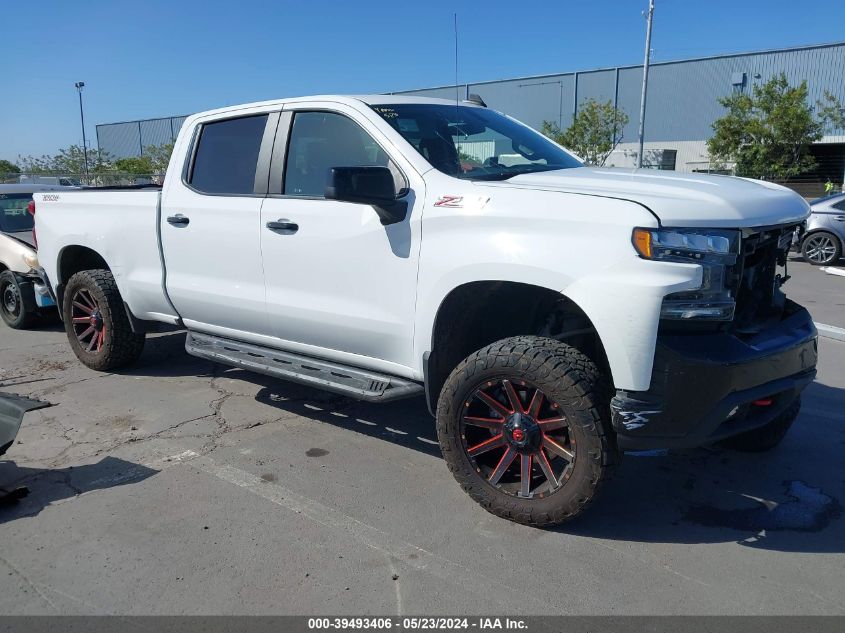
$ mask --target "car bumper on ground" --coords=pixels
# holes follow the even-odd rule
[[[767,424],[785,410],[814,378],[817,359],[817,333],[809,313],[797,304],[788,301],[784,316],[779,323],[753,336],[741,338],[731,333],[696,334],[659,334],[650,389],[645,392],[618,391],[611,403],[612,421],[621,449],[634,450],[692,447],[717,441]]]

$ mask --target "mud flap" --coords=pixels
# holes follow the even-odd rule
[[[50,402],[32,399],[14,394],[8,394],[0,392],[0,455],[4,455],[14,441],[22,423],[24,414],[29,411],[52,406]]]

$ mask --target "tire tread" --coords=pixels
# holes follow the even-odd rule
[[[126,366],[136,361],[141,356],[146,336],[133,332],[119,291],[111,271],[104,269],[82,271],[75,273],[68,282],[64,296],[67,301],[77,286],[81,285],[91,290],[98,290],[105,299],[105,304],[100,306],[103,318],[111,330],[110,341],[103,354],[94,356],[87,354],[79,345],[70,322],[68,307],[65,312],[65,328],[72,348],[81,362],[90,368],[100,371],[108,371]]]
[[[437,430],[443,456],[451,472],[466,493],[489,512],[514,521],[538,527],[546,527],[567,521],[585,510],[602,487],[610,480],[619,461],[619,453],[609,419],[610,384],[595,363],[579,350],[557,340],[534,336],[518,336],[499,341],[482,348],[462,361],[447,379],[440,396],[437,409]],[[579,423],[584,431],[597,437],[601,450],[587,454],[591,461],[589,477],[573,501],[553,508],[533,509],[523,500],[492,491],[463,461],[461,453],[463,449],[456,441],[453,418],[464,403],[457,392],[480,373],[491,369],[514,370],[536,381],[564,384],[572,395],[570,401],[558,403],[581,413]]]

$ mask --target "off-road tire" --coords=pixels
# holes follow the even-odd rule
[[[29,328],[33,326],[37,320],[38,316],[36,311],[26,309],[26,303],[23,298],[21,289],[19,285],[16,277],[12,271],[6,270],[0,273],[0,316],[5,323],[11,328],[20,330]],[[14,293],[16,297],[15,303],[16,307],[15,311],[11,312],[7,309],[6,302],[6,293]]]
[[[800,395],[776,418],[765,426],[755,429],[721,441],[720,445],[733,450],[744,452],[764,452],[772,449],[779,445],[786,435],[798,415],[801,405]]]
[[[89,368],[99,371],[109,371],[129,365],[139,358],[144,346],[145,334],[133,332],[123,302],[112,273],[107,270],[100,269],[82,271],[73,275],[66,285],[62,309],[65,328],[71,347],[79,360]],[[72,299],[80,289],[87,291],[96,302],[102,317],[105,333],[101,351],[88,352],[78,339],[72,323]]]
[[[613,472],[620,456],[610,422],[610,386],[594,362],[577,349],[553,339],[533,336],[519,336],[498,341],[474,353],[461,362],[447,379],[438,400],[436,426],[442,453],[451,472],[463,489],[486,510],[505,519],[537,527],[553,526],[567,521],[584,511]],[[543,498],[523,498],[502,492],[488,482],[473,465],[461,436],[462,407],[478,386],[503,377],[527,381],[543,391],[548,398],[559,404],[577,441],[577,455],[571,475],[561,487]]]

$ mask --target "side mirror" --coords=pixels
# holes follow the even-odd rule
[[[374,166],[357,166],[355,167],[334,167],[330,169],[329,181],[324,194],[326,199],[372,205],[379,216],[383,226],[403,221],[407,212],[407,202],[397,198],[393,176],[388,167]]]

